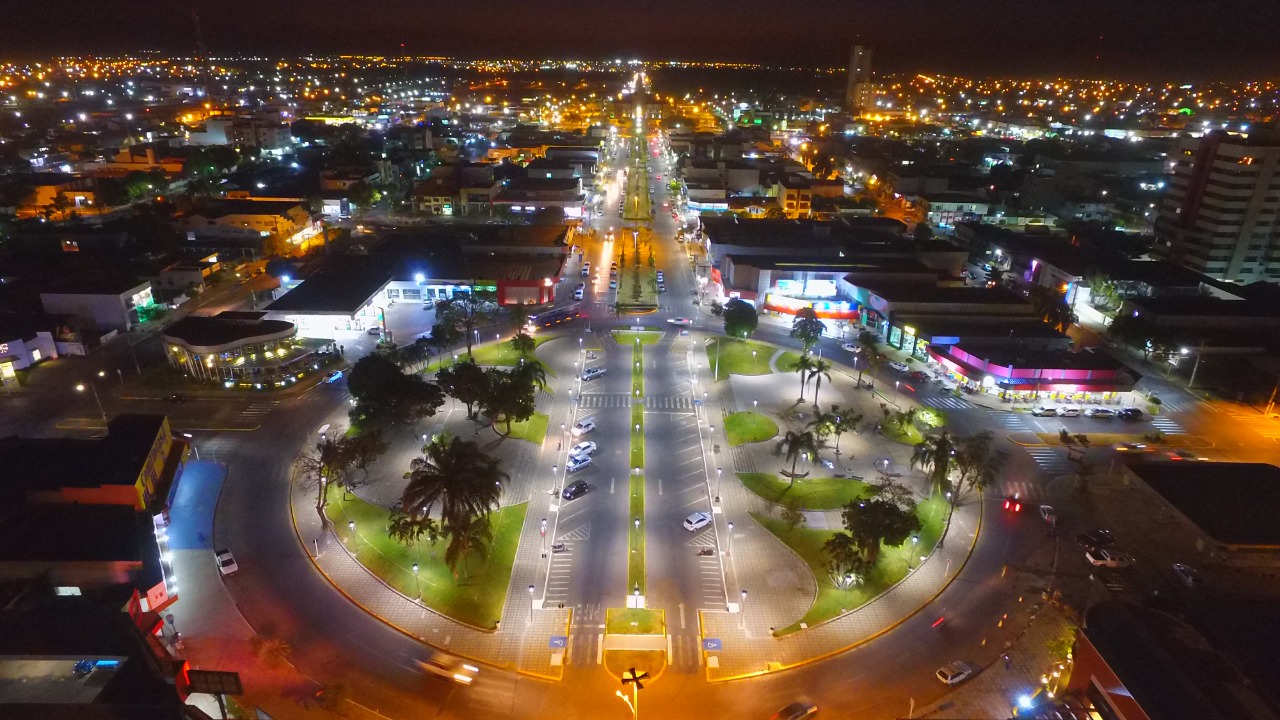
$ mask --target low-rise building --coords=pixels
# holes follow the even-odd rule
[[[209,238],[251,241],[274,235],[291,244],[302,244],[320,232],[320,227],[302,201],[286,200],[273,200],[265,201],[238,199],[213,201],[205,207],[181,216],[174,221],[175,228],[187,234],[189,242]]]
[[[70,279],[55,284],[50,290],[39,293],[45,313],[72,316],[82,328],[93,328],[101,331],[126,330],[139,321],[138,310],[154,304],[152,286],[149,280],[97,278],[93,279]]]
[[[16,316],[0,315],[0,384],[6,384],[11,381],[16,382],[15,371],[25,369],[45,360],[57,358],[59,355],[55,340],[52,324],[44,319],[22,318]]]
[[[226,311],[211,317],[189,315],[165,328],[161,335],[169,365],[198,381],[223,383],[226,387],[241,386],[273,387],[294,382],[312,372],[319,372],[329,358],[318,356],[320,344],[307,342],[297,338],[297,327],[291,322],[266,319],[267,312]]]
[[[430,215],[453,215],[460,204],[460,197],[459,188],[452,178],[442,178],[430,179],[416,184],[411,194],[414,209],[418,212]]]

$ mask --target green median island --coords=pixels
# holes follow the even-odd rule
[[[747,411],[733,413],[725,417],[724,425],[729,444],[734,447],[745,444],[765,441],[774,438],[778,433],[778,425],[771,419],[758,413]]]
[[[746,375],[765,375],[773,372],[770,361],[778,348],[767,343],[756,341],[724,337],[712,339],[706,346],[709,367],[714,371],[716,381],[727,379],[731,374]],[[779,369],[784,372],[790,372],[800,358],[800,354],[789,350],[783,352],[777,363]]]
[[[504,507],[490,514],[494,540],[486,553],[470,552],[459,565],[456,579],[444,559],[446,540],[442,538],[433,548],[425,539],[413,547],[408,547],[387,535],[390,511],[330,486],[326,511],[339,538],[360,563],[383,582],[410,599],[416,599],[420,592],[423,605],[442,615],[483,630],[495,630],[501,617],[520,536],[528,505],[524,503]],[[416,577],[412,569],[414,562],[420,567]],[[354,534],[348,523],[355,521]]]
[[[949,503],[940,496],[930,496],[917,505],[916,514],[922,524],[916,542],[908,540],[898,547],[883,546],[875,566],[862,583],[845,590],[839,588],[831,576],[824,545],[837,531],[812,529],[804,527],[789,527],[782,519],[751,512],[752,517],[799,556],[809,567],[816,580],[817,592],[813,605],[798,622],[774,631],[775,636],[783,636],[802,630],[801,625],[811,627],[857,609],[871,601],[903,579],[910,569],[920,565],[922,556],[927,557],[936,545],[946,521]]]
[[[664,611],[660,609],[610,608],[606,610],[606,632],[610,634],[627,634],[662,635],[666,633]]]
[[[854,501],[866,499],[872,496],[873,488],[858,478],[843,478],[825,477],[797,479],[793,484],[786,479],[770,473],[738,473],[739,478],[747,489],[764,500],[778,504],[794,502],[796,507],[805,510],[837,510]]]
[[[632,342],[632,379],[637,391],[633,391],[631,413],[629,499],[629,512],[632,519],[628,524],[628,592],[644,595],[646,591],[645,572],[645,534],[644,460],[645,456],[644,439],[643,372],[643,343]]]

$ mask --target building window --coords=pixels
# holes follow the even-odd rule
[[[400,298],[400,290],[393,288],[387,288],[386,292],[389,299],[396,299]]]

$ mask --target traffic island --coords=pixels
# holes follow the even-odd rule
[[[537,334],[532,336],[535,344],[533,353],[524,354],[512,347],[510,339],[499,341],[489,341],[481,344],[473,345],[470,358],[480,366],[513,367],[519,364],[522,359],[537,359],[536,352],[541,345],[560,336],[556,334]],[[429,374],[458,362],[465,362],[468,357],[465,347],[458,352],[442,352],[440,359],[426,366],[423,371]],[[555,373],[544,362],[544,369],[549,377],[554,377]]]
[[[392,512],[331,486],[325,511],[344,549],[371,575],[397,593],[441,615],[480,630],[495,631],[502,615],[520,535],[525,519],[528,503],[506,506],[489,514],[494,537],[486,553],[468,552],[458,565],[456,577],[444,559],[444,540],[433,547],[425,541],[410,548],[386,534]]]
[[[735,447],[746,444],[766,441],[775,437],[778,433],[778,426],[773,420],[761,414],[747,411],[734,412],[724,418],[724,429],[730,446]]]
[[[861,583],[848,589],[840,589],[831,575],[825,544],[837,532],[788,525],[784,520],[757,513],[750,513],[751,517],[795,553],[808,566],[816,581],[817,593],[811,607],[796,623],[773,630],[774,637],[781,637],[825,623],[854,611],[870,602],[902,581],[933,552],[946,522],[948,507],[946,500],[939,496],[933,496],[920,502],[915,509],[922,527],[915,537],[896,547],[882,545],[879,557],[873,569]]]
[[[633,668],[640,673],[648,672],[651,680],[657,678],[667,666],[667,639],[665,623],[665,614],[662,610],[640,609],[614,609],[606,610],[606,632],[603,643],[605,670],[618,679]]]
[[[781,505],[794,504],[798,509],[819,511],[840,509],[851,502],[871,498],[874,493],[874,488],[859,478],[842,478],[824,477],[808,479],[798,479],[793,483],[772,473],[737,473],[738,477],[746,489],[767,502]]]
[[[632,394],[629,462],[632,469],[629,481],[629,515],[631,519],[628,525],[628,561],[627,608],[643,608],[646,590],[645,575],[645,544],[644,452],[643,360],[643,342],[632,342]]]
[[[771,360],[779,348],[764,342],[722,337],[711,339],[706,346],[707,357],[716,381],[726,380],[731,374],[746,375],[766,375],[774,372]],[[780,371],[789,372],[794,368],[801,357],[799,353],[783,349],[776,363]]]

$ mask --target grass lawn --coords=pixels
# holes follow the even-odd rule
[[[490,514],[495,539],[485,559],[473,554],[459,568],[459,577],[456,581],[443,559],[446,542],[442,539],[433,549],[426,543],[410,549],[386,535],[390,511],[350,495],[343,499],[341,491],[331,490],[327,512],[338,534],[363,565],[389,585],[410,598],[416,598],[420,589],[424,605],[439,613],[464,623],[486,629],[494,629],[501,617],[517,547],[527,508],[527,503],[505,507]],[[411,565],[420,564],[416,585]],[[354,540],[347,524],[352,520],[356,523]]]
[[[546,437],[549,420],[545,414],[535,413],[528,421],[512,422],[509,438],[524,440],[540,445]]]
[[[509,338],[498,342],[488,342],[473,346],[472,357],[477,364],[484,366],[513,367],[518,364],[521,356],[511,345]],[[433,373],[442,368],[453,364],[452,352],[442,354],[439,360],[430,364],[423,370],[427,373]],[[536,348],[542,344],[559,336],[558,334],[533,334],[536,360]],[[465,349],[457,353],[460,361],[465,361],[466,354]],[[554,376],[553,370],[543,364],[548,376]]]
[[[647,267],[647,263],[638,269],[632,264],[633,258],[632,248],[627,247],[627,264],[619,268],[617,292],[615,296],[617,304],[624,309],[653,310],[658,304],[656,286],[656,271]],[[639,291],[638,296],[634,289],[638,287]]]
[[[639,345],[650,345],[658,343],[661,339],[664,331],[656,329],[651,331],[638,332],[634,331],[612,331],[611,334],[617,343],[624,345],[635,345],[637,337],[640,341]]]
[[[830,577],[823,545],[836,531],[818,530],[801,527],[790,529],[779,519],[753,513],[752,517],[794,551],[808,564],[816,579],[817,595],[812,606],[797,623],[777,630],[775,634],[780,636],[799,631],[801,623],[812,626],[862,606],[902,579],[910,568],[920,563],[919,556],[927,556],[936,543],[946,519],[947,503],[940,497],[932,497],[921,502],[915,510],[922,523],[918,544],[909,540],[899,547],[883,547],[875,567],[863,584],[847,590],[838,589]]]
[[[630,494],[629,511],[631,518],[640,518],[641,522],[638,528],[633,520],[628,520],[628,577],[627,588],[630,593],[638,586],[641,596],[646,593],[645,572],[645,547],[644,536],[646,520],[644,510],[645,501],[644,494],[644,476],[631,473],[629,487]]]
[[[717,338],[706,346],[709,365],[714,371],[716,367],[717,347],[719,351],[719,369],[715,376],[717,381],[727,379],[731,374],[750,375],[764,375],[772,372],[769,361],[778,348],[764,342],[726,338]],[[777,363],[780,370],[790,373],[800,357],[799,353],[787,350],[782,353]]]
[[[787,349],[779,358],[776,364],[781,371],[790,373],[795,371],[796,364],[799,360],[802,354]]]
[[[724,425],[729,444],[735,446],[768,440],[777,435],[778,428],[775,422],[766,416],[753,412],[744,412],[732,413],[725,418]]]
[[[871,493],[871,486],[859,479],[822,477],[810,479],[797,479],[793,488],[786,479],[770,473],[738,473],[739,478],[747,489],[763,499],[780,504],[793,497],[801,509],[812,510],[832,510],[839,509],[851,502],[869,497]]]
[[[665,615],[662,609],[610,608],[606,610],[606,632],[610,634],[665,634]]]
[[[621,679],[624,673],[633,668],[640,673],[648,673],[651,678],[644,683],[648,688],[648,683],[657,678],[665,668],[666,662],[665,651],[645,650],[605,650],[603,659],[606,671],[615,678]],[[627,689],[623,692],[630,697],[631,690]]]
[[[643,347],[643,343],[639,344],[633,344],[632,349],[631,375],[632,383],[632,395],[635,397],[643,397],[644,393],[644,377],[643,364],[644,360]]]
[[[912,446],[916,445],[923,441],[923,436],[919,429],[912,425],[908,425],[905,429],[899,428],[897,424],[885,421],[882,431],[884,437],[892,441]]]
[[[631,427],[629,467],[643,469],[645,465],[644,440],[644,409],[642,405],[634,405],[631,409]]]

